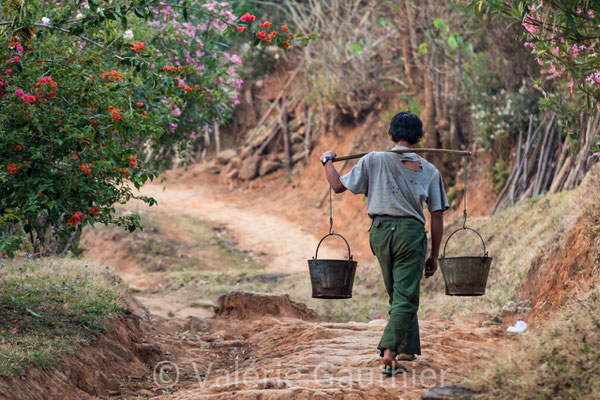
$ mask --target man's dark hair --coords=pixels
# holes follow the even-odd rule
[[[421,120],[416,115],[409,112],[400,112],[393,117],[390,124],[389,133],[392,137],[394,142],[397,142],[401,140],[406,141],[410,144],[416,144],[423,135],[422,124]]]

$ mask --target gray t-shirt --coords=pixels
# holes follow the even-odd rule
[[[355,194],[365,194],[367,198],[367,213],[372,218],[378,215],[399,216],[413,217],[425,224],[425,219],[423,211],[423,202],[427,203],[430,212],[449,209],[449,206],[440,173],[433,165],[414,153],[408,153],[400,154],[388,152],[371,152],[359,160],[350,172],[340,178],[345,187]],[[419,171],[410,169],[402,162],[403,160],[419,162],[422,167]],[[394,150],[408,148],[401,146],[395,146]]]

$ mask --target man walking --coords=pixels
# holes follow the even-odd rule
[[[420,281],[425,268],[425,278],[432,276],[437,269],[440,244],[443,232],[443,212],[449,207],[440,173],[433,165],[414,153],[372,152],[363,157],[349,173],[340,177],[331,160],[337,156],[333,151],[326,151],[320,159],[325,167],[327,179],[336,193],[341,193],[348,189],[355,194],[367,195],[367,212],[372,221],[370,232],[370,245],[381,267],[384,283],[389,296],[389,319],[378,347],[384,366],[383,373],[391,375],[406,369],[399,361],[412,361],[421,353],[417,313],[419,302]],[[416,115],[406,112],[393,116],[388,133],[395,144],[394,150],[409,149],[418,143],[423,136],[422,123]],[[430,257],[425,261],[427,245],[423,202],[427,203],[431,218],[432,247]]]

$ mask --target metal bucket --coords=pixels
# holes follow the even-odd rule
[[[348,242],[343,236],[336,233],[329,233],[321,239],[316,249],[315,258],[308,260],[312,291],[312,297],[323,299],[347,299],[352,297],[352,291],[356,269],[357,262],[353,260]],[[318,251],[321,244],[325,238],[335,235],[341,237],[347,245],[348,251],[348,260],[328,259],[318,259]]]
[[[457,296],[479,296],[484,295],[492,259],[488,254],[484,241],[480,234],[475,230],[467,227],[463,227],[453,232],[446,241],[442,257],[439,261],[440,268],[445,282],[445,291],[446,295]],[[453,235],[462,230],[470,230],[476,233],[482,241],[484,252],[483,257],[445,257],[447,243]]]

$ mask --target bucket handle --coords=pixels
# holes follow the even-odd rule
[[[352,261],[353,256],[351,254],[350,247],[348,241],[341,235],[337,233],[331,232],[333,233],[329,233],[322,238],[319,243],[316,250],[315,257],[312,259],[317,259],[318,257],[318,251],[321,244],[327,237],[332,236],[338,236],[342,238],[346,244],[348,249],[348,259]]]
[[[482,237],[479,233],[479,232],[472,228],[468,227],[461,227],[453,232],[447,239],[444,246],[443,254],[442,259],[446,258],[445,257],[446,249],[448,242],[453,235],[458,232],[462,230],[470,230],[476,233],[477,235],[481,240],[483,246],[484,254],[484,258],[488,258],[488,251],[486,250],[486,246],[484,241]]]

